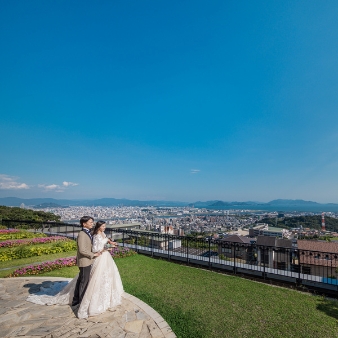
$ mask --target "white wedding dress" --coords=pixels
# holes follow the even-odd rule
[[[116,265],[109,252],[105,251],[95,259],[91,270],[90,277],[86,292],[79,307],[77,317],[82,318],[98,315],[109,309],[121,304],[121,297],[123,293],[123,287],[119,272]],[[41,287],[39,292],[31,295],[26,300],[30,302],[43,305],[69,305],[72,301],[78,276],[69,282],[57,282],[53,283],[47,288]],[[93,243],[92,250],[94,253],[103,250],[108,240],[103,232],[103,235],[98,234],[93,236]]]

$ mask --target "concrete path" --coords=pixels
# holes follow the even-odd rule
[[[70,306],[61,306],[57,305],[49,306],[44,306],[31,303],[26,301],[27,296],[31,293],[38,291],[41,286],[47,287],[51,282],[69,280],[69,279],[53,277],[23,277],[21,278],[0,278],[0,337],[15,337],[36,338],[40,337],[53,338],[103,337],[112,338],[174,338],[176,336],[169,326],[159,314],[146,304],[137,298],[127,293],[123,294],[123,300],[121,305],[100,315],[86,319],[78,319],[75,315]]]

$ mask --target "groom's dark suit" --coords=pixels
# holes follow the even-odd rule
[[[72,306],[80,304],[86,291],[89,280],[91,267],[94,259],[94,254],[92,251],[92,237],[89,230],[84,227],[79,233],[77,240],[78,249],[77,250],[77,264],[80,270],[80,271],[76,286],[74,293],[74,297],[72,302]]]

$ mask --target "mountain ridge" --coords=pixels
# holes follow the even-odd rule
[[[58,205],[63,207],[68,206],[142,206],[155,206],[159,207],[164,206],[189,207],[209,207],[213,208],[217,207],[240,208],[254,208],[254,209],[267,207],[269,208],[274,207],[278,208],[286,207],[290,208],[295,207],[314,207],[318,208],[323,207],[331,207],[338,210],[338,203],[320,203],[311,201],[307,201],[299,199],[276,199],[269,202],[261,202],[245,201],[241,202],[235,201],[230,202],[218,200],[198,201],[193,203],[177,201],[141,200],[132,200],[124,198],[119,199],[115,198],[105,198],[84,200],[74,199],[75,200],[67,199],[41,198],[34,198],[28,199],[13,197],[4,197],[0,199],[0,205],[9,206],[20,206],[22,203],[28,206],[37,206]]]

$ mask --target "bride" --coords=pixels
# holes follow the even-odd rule
[[[85,318],[101,314],[107,310],[121,304],[121,297],[124,291],[121,279],[116,265],[109,252],[105,250],[106,243],[116,244],[107,238],[104,232],[106,227],[104,221],[98,221],[94,229],[93,236],[93,243],[92,250],[94,253],[99,252],[103,253],[95,259],[91,269],[89,282],[85,294],[79,307],[77,314],[78,318]],[[66,305],[71,304],[78,276],[69,282],[60,282],[54,283],[48,288],[41,287],[38,293],[30,295],[26,300],[35,303],[45,305],[55,305],[53,304]]]

